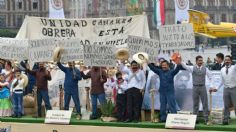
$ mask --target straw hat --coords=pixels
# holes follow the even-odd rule
[[[27,75],[22,73],[21,76],[24,81],[23,87],[25,88],[28,84],[28,76]]]
[[[117,50],[115,54],[117,59],[120,60],[127,60],[129,57],[129,50],[126,48],[121,48]]]
[[[134,55],[133,56],[133,61],[134,59],[137,63],[142,64],[146,63],[147,60],[149,60],[149,57],[147,53],[143,52],[139,52]]]
[[[56,48],[53,53],[53,61],[56,62],[60,61],[62,52],[63,52],[63,49],[60,47],[56,47]]]

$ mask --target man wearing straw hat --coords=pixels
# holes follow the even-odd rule
[[[64,96],[64,110],[69,110],[69,106],[71,98],[72,96],[73,101],[74,101],[77,112],[77,119],[81,120],[81,115],[80,102],[78,92],[78,81],[82,79],[81,74],[79,70],[80,69],[75,68],[75,63],[74,61],[72,62],[68,62],[68,67],[63,66],[60,62],[57,63],[58,67],[65,73],[64,90],[65,91]]]

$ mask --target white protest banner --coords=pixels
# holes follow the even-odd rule
[[[84,56],[83,51],[83,47],[80,42],[82,40],[78,39],[67,39],[63,40],[57,40],[56,46],[59,47],[60,47],[64,50],[63,51],[61,58],[61,62],[65,62],[74,61],[83,60]]]
[[[192,115],[178,114],[168,114],[165,126],[165,128],[169,128],[182,129],[193,129],[195,128],[195,124],[197,116],[196,115]]]
[[[21,61],[27,59],[28,53],[28,40],[24,39],[20,40],[22,39],[8,38],[0,38],[0,47],[1,51],[0,54],[0,58],[4,59],[15,60]]]
[[[53,57],[53,51],[55,48],[56,44],[56,40],[54,39],[36,39],[38,40],[34,39],[36,40],[29,40],[29,60],[31,64],[34,64],[36,62],[44,62],[51,61]]]
[[[193,30],[193,28],[192,24],[177,24],[173,25],[169,25],[161,26],[159,30],[160,38],[161,49],[164,50],[181,49],[191,48],[195,48],[195,38]]]
[[[115,55],[116,47],[108,45],[83,45],[84,47],[84,65],[89,66],[109,66],[113,67],[116,66],[116,60]]]
[[[149,61],[152,62],[156,62],[156,57],[158,56],[158,52],[156,51],[160,50],[160,44],[159,40],[149,39],[141,37],[133,36],[129,36],[128,39],[128,47],[130,55],[131,56],[132,56],[138,52],[144,52],[148,54],[149,56]]]
[[[146,15],[137,15],[133,16],[118,17],[106,18],[94,18],[72,19],[54,19],[39,17],[26,17],[18,33],[16,38],[42,39],[45,38],[79,38],[84,42],[82,43],[93,44],[90,41],[99,40],[99,42],[108,43],[119,45],[125,44],[124,36],[131,35],[137,36],[141,36],[146,38],[150,38],[148,24]],[[109,42],[106,42],[106,38],[109,38]]]
[[[72,111],[60,110],[48,110],[46,115],[45,122],[45,123],[52,124],[69,124],[70,122]]]

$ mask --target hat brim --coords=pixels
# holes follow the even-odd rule
[[[29,82],[28,77],[27,75],[22,73],[21,76],[24,81],[23,85],[24,89],[28,84],[28,80]]]
[[[59,62],[61,58],[61,56],[63,49],[60,47],[56,47],[56,48],[53,53],[53,61],[55,62]]]
[[[146,63],[147,60],[149,60],[149,57],[147,53],[143,52],[139,52],[134,55],[133,56],[133,61],[134,59],[137,63],[142,64]]]
[[[127,60],[129,57],[129,50],[126,48],[121,48],[117,50],[115,54],[116,58],[119,60]]]

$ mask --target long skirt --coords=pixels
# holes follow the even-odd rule
[[[12,105],[11,101],[9,97],[10,97],[10,92],[8,88],[2,88],[0,91],[0,117],[4,117],[11,116],[12,114]]]

